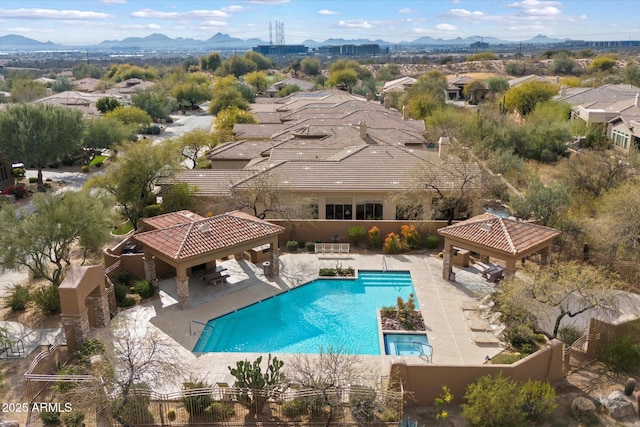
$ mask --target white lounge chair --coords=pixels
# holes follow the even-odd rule
[[[325,249],[324,248],[324,243],[315,243],[315,252],[316,254],[320,253],[324,253]]]
[[[473,334],[471,341],[475,344],[480,346],[485,345],[502,345],[503,343],[501,338],[503,332],[506,327],[505,325],[501,325],[491,333],[481,333]]]

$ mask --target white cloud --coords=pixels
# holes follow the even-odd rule
[[[338,27],[349,29],[369,29],[373,28],[373,25],[369,22],[364,20],[358,19],[356,20],[342,20],[338,22]]]
[[[103,4],[127,4],[127,0],[100,0],[100,3]]]
[[[440,31],[456,31],[458,28],[456,26],[446,23],[440,23],[436,25],[435,28]]]
[[[239,5],[233,5],[225,7],[224,7],[220,9],[221,11],[230,13],[241,12],[245,10],[247,10],[247,8]]]
[[[222,18],[226,18],[230,15],[220,10],[194,10],[183,12],[163,12],[147,8],[132,12],[132,16],[136,18],[166,19],[199,19]]]
[[[331,16],[339,15],[339,12],[335,11],[327,10],[328,9],[324,9],[316,12],[318,15],[322,15]]]
[[[212,28],[226,27],[228,24],[226,22],[217,20],[209,20],[211,21],[206,21],[201,24],[200,27],[207,28]]]
[[[397,11],[398,14],[413,14],[417,12],[413,9],[407,8],[402,8]]]
[[[482,19],[486,17],[485,13],[478,11],[469,11],[465,9],[451,9],[444,15],[447,16],[463,19]]]
[[[113,16],[105,13],[88,11],[70,10],[57,10],[49,9],[30,8],[26,9],[0,9],[0,16],[5,19],[105,19],[110,18]]]
[[[561,3],[554,1],[528,0],[522,0],[524,1],[508,4],[508,6],[512,8],[520,9],[522,14],[532,16],[558,16],[563,14],[557,6],[561,6]]]
[[[145,25],[139,24],[133,24],[131,25],[123,25],[119,27],[120,29],[129,30],[159,30],[161,27],[157,24],[149,24]]]
[[[55,31],[51,29],[40,29],[30,28],[20,27],[16,27],[14,28],[8,28],[6,31],[10,33],[20,33],[24,34],[33,33],[54,33]]]
[[[246,3],[259,4],[279,4],[286,3],[290,2],[290,0],[245,0]]]

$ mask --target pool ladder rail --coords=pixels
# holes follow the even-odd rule
[[[428,362],[432,363],[433,351],[433,347],[429,344],[414,341],[413,340],[412,345],[417,348],[417,351],[421,354],[418,356],[422,356],[426,357]],[[429,354],[425,353],[424,349],[425,347],[430,350]]]
[[[214,330],[214,326],[212,324],[206,323],[201,322],[196,320],[192,320],[189,324],[189,329],[190,335],[200,334],[204,332],[207,328],[210,328],[212,332]],[[193,330],[192,326],[194,323],[198,325],[204,326],[202,330]]]
[[[383,254],[382,261],[382,268],[385,273],[387,271],[387,267],[386,258]]]

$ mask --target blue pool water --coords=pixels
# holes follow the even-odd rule
[[[384,306],[395,306],[399,296],[405,300],[415,291],[409,272],[395,272],[359,271],[356,280],[320,279],[271,298],[210,321],[211,328],[205,328],[193,352],[225,352],[318,353],[320,348],[341,348],[344,353],[376,355],[381,354],[376,310]]]
[[[387,355],[418,356],[425,356],[430,357],[432,353],[432,349],[425,334],[385,334],[384,336],[385,350]]]

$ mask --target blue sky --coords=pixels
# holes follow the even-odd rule
[[[283,23],[285,44],[296,44],[308,39],[323,41],[329,38],[379,38],[390,42],[411,41],[423,36],[448,39],[480,35],[515,41],[526,40],[538,34],[554,37],[590,40],[640,40],[640,1],[636,0],[488,0],[482,1],[448,0],[441,1],[429,0],[238,0],[234,1],[138,0],[0,1],[0,35],[17,34],[38,40],[66,44],[89,45],[105,40],[122,39],[130,36],[143,37],[153,33],[162,33],[172,38],[181,37],[204,40],[219,32],[243,39],[258,37],[268,43],[270,22],[275,43],[275,21]]]

